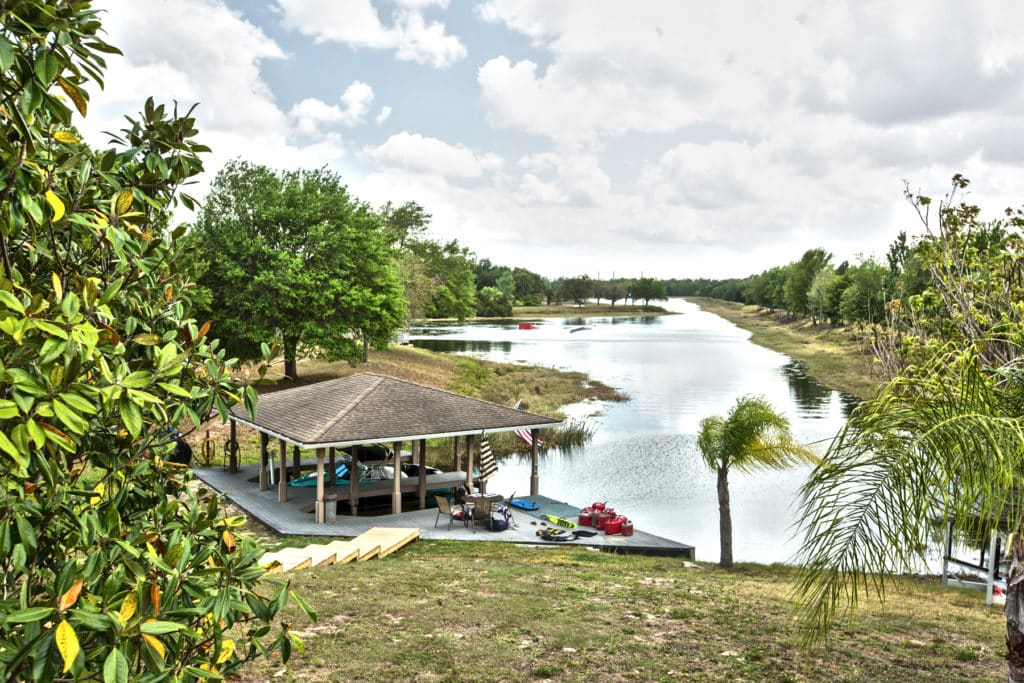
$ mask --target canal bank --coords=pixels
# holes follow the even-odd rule
[[[814,326],[809,319],[787,320],[782,313],[767,312],[757,307],[703,297],[687,297],[686,300],[698,305],[701,309],[719,316],[750,332],[754,343],[784,354],[802,362],[811,376],[820,383],[863,399],[871,397],[876,391],[881,379],[875,367],[870,336],[845,327]]]

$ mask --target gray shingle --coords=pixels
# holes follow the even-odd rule
[[[523,411],[386,376],[366,373],[359,374],[264,394],[259,398],[256,420],[251,419],[240,405],[232,409],[231,419],[305,448],[388,442],[430,437],[506,431],[525,428],[545,428],[560,425],[560,420]]]

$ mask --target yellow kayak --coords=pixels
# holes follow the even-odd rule
[[[577,526],[576,522],[549,514],[542,514],[541,517],[552,523],[565,528],[576,528]]]

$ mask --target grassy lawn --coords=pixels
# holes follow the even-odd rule
[[[788,320],[780,314],[766,312],[757,307],[701,297],[687,297],[688,301],[698,304],[702,309],[718,315],[751,332],[753,342],[803,361],[812,376],[820,383],[861,398],[868,398],[874,393],[880,380],[875,369],[870,335],[848,328],[833,328],[826,326],[814,326],[810,319]]]
[[[305,649],[284,666],[278,661],[253,662],[244,669],[242,680],[393,681],[679,681],[945,681],[990,680],[1005,676],[1004,616],[1000,607],[985,608],[982,592],[942,588],[936,579],[908,579],[881,604],[863,604],[857,620],[839,627],[827,647],[809,651],[801,647],[792,592],[794,571],[788,567],[741,565],[728,573],[712,565],[696,565],[679,560],[564,548],[532,548],[510,544],[419,541],[384,559],[290,573],[292,584],[318,611],[319,623],[309,624],[296,609],[284,617],[304,639]]]

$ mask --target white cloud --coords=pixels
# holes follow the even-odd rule
[[[562,151],[558,153],[542,153],[523,157],[518,163],[525,171],[515,196],[516,201],[522,204],[568,204],[583,206],[599,204],[607,198],[610,190],[611,182],[607,174],[601,169],[598,158],[594,155]]]
[[[341,98],[341,106],[330,105],[316,98],[308,98],[294,105],[288,114],[298,132],[310,136],[322,134],[326,129],[332,126],[352,127],[364,122],[374,99],[373,89],[368,85],[359,81],[355,81],[347,87]]]
[[[412,174],[434,174],[447,178],[456,178],[467,179],[481,177],[484,173],[499,169],[502,164],[500,158],[492,154],[478,154],[463,146],[450,144],[436,138],[403,132],[390,136],[387,141],[376,147],[368,147],[363,149],[360,156],[373,162],[379,166]]]
[[[316,42],[335,42],[358,48],[393,50],[399,59],[439,67],[446,67],[466,56],[467,50],[458,37],[448,34],[443,23],[435,21],[427,22],[422,10],[432,4],[445,8],[448,3],[410,0],[404,0],[391,16],[392,24],[386,27],[370,0],[276,0],[286,27],[313,37]]]
[[[392,112],[392,107],[384,105],[380,110],[375,119],[375,123],[379,125],[385,122],[390,116]]]

